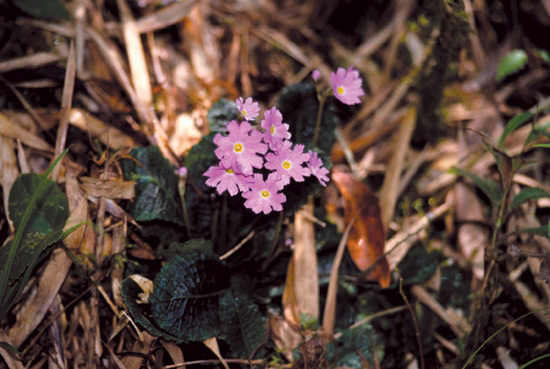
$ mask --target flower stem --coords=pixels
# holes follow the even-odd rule
[[[324,93],[320,93],[319,96],[319,103],[315,128],[313,140],[313,146],[316,146],[319,134],[322,117],[323,110],[326,99],[328,95],[326,92]]]

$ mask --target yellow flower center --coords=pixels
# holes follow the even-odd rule
[[[291,166],[291,162],[287,161],[283,161],[281,165],[282,165],[283,169],[287,170],[291,168],[292,164]]]
[[[241,113],[243,116],[247,116],[247,112],[244,108],[242,111],[241,109]]]
[[[342,86],[338,86],[337,88],[337,92],[339,95],[343,95],[345,91],[343,87]]]
[[[225,169],[225,172],[228,174],[234,174],[234,171],[231,169]]]
[[[270,196],[270,192],[266,190],[262,190],[261,193],[260,193],[263,198],[268,198]]]
[[[234,144],[234,150],[237,154],[238,153],[242,152],[243,148],[243,145],[242,144],[237,142],[237,143]]]
[[[275,131],[275,127],[272,125],[270,128],[270,134],[273,135],[274,135]]]

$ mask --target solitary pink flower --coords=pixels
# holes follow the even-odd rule
[[[334,96],[344,104],[349,105],[359,104],[361,102],[359,97],[364,95],[364,92],[361,87],[362,83],[362,80],[359,76],[359,72],[351,67],[346,71],[344,68],[338,68],[336,73],[331,72],[330,81],[332,83]]]
[[[213,140],[218,147],[215,151],[215,155],[220,159],[224,168],[229,168],[241,172],[246,175],[252,174],[254,168],[261,168],[263,164],[263,158],[255,154],[265,154],[267,150],[267,144],[261,143],[262,135],[258,130],[252,130],[252,126],[248,122],[244,121],[240,124],[236,121],[230,121],[227,126],[230,135],[225,137],[218,133]]]
[[[245,120],[250,121],[255,119],[259,114],[259,104],[253,101],[251,97],[248,97],[243,103],[243,99],[244,98],[240,97],[236,99],[236,104],[239,111]]]
[[[294,149],[291,149],[292,141],[284,141],[277,151],[276,154],[272,153],[267,154],[265,166],[267,169],[274,170],[277,176],[281,178],[284,185],[289,184],[292,177],[295,181],[300,182],[304,181],[304,176],[309,176],[311,173],[309,169],[305,167],[302,167],[302,163],[306,162],[309,158],[309,154],[303,153],[304,145],[295,145]]]
[[[314,81],[316,81],[320,79],[321,75],[320,71],[318,69],[314,69],[312,72],[312,77]]]
[[[250,209],[257,214],[261,212],[268,214],[273,210],[278,211],[282,211],[282,205],[286,200],[286,196],[279,192],[284,186],[281,180],[277,180],[276,173],[270,173],[266,181],[263,180],[263,176],[260,174],[254,174],[254,181],[250,186],[250,190],[241,194],[246,199],[244,206]]]
[[[211,166],[203,175],[209,177],[206,181],[206,184],[212,187],[216,187],[218,194],[222,194],[226,189],[232,197],[240,191],[244,192],[248,191],[250,185],[253,181],[253,177],[244,175],[244,174],[235,172],[232,168],[225,168],[221,163],[217,166]]]
[[[289,125],[285,123],[282,123],[283,118],[281,113],[277,109],[276,107],[272,107],[271,109],[264,112],[264,118],[261,122],[261,127],[265,129],[266,131],[263,136],[264,142],[268,144],[270,149],[274,151],[284,142],[282,141],[290,139],[291,135],[288,131]]]
[[[312,175],[316,177],[322,185],[326,187],[326,182],[330,181],[327,175],[330,171],[324,167],[323,168],[323,163],[316,152],[310,150],[308,153],[310,156],[307,165]]]

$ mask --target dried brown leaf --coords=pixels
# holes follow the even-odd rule
[[[88,177],[79,177],[82,182],[82,187],[88,196],[104,197],[114,199],[133,199],[135,195],[135,182],[131,181],[124,181],[112,180]]]
[[[370,279],[378,281],[382,287],[387,287],[390,282],[390,273],[388,263],[384,255],[385,233],[382,223],[380,210],[377,199],[372,191],[365,185],[354,178],[350,173],[346,173],[338,170],[333,170],[332,178],[338,187],[346,202],[345,211],[345,220],[346,224],[350,224],[355,217],[355,220],[350,232],[347,244],[350,255],[358,269],[362,271],[372,268],[366,277]]]

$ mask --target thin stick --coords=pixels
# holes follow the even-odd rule
[[[419,350],[421,369],[425,369],[424,357],[423,350],[418,323],[414,311],[407,298],[403,291],[402,285],[403,279],[397,267],[396,266],[395,270],[398,275],[399,279],[399,291],[411,314],[415,328],[416,337]]]

